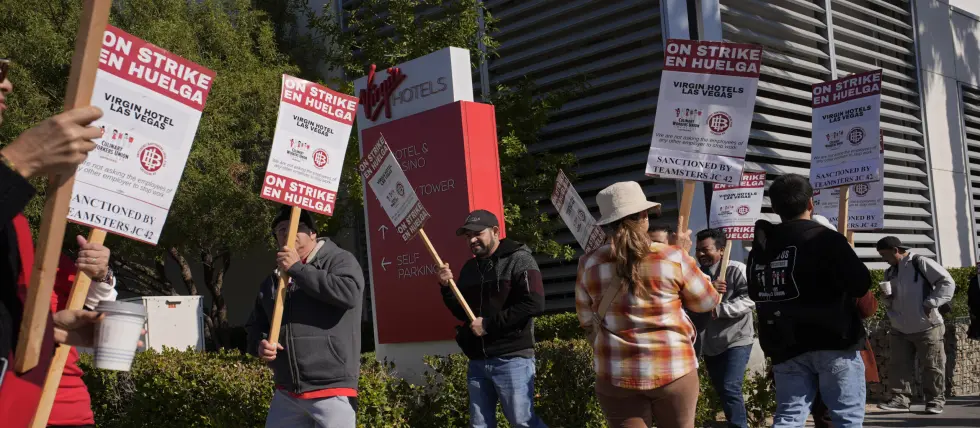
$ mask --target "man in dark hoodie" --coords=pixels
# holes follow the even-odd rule
[[[533,328],[533,317],[544,310],[543,286],[539,269],[528,247],[515,241],[499,238],[499,223],[495,215],[485,210],[476,210],[468,216],[464,225],[457,230],[457,236],[465,236],[475,257],[465,263],[461,270],[457,284],[461,293],[477,318],[471,322],[448,285],[453,276],[448,263],[440,268],[439,277],[444,301],[454,316],[466,324],[457,328],[456,340],[463,352],[470,360],[467,377],[470,400],[470,426],[475,428],[496,427],[496,405],[499,398],[505,416],[513,427],[530,428],[542,428],[547,427],[533,411],[535,366]]]
[[[865,405],[865,367],[859,352],[865,343],[866,334],[857,305],[857,299],[865,295],[870,287],[870,272],[857,256],[844,236],[810,219],[813,209],[813,190],[806,177],[789,173],[776,179],[769,190],[772,208],[783,222],[777,226],[763,220],[757,221],[755,239],[747,264],[749,271],[749,295],[756,303],[759,320],[759,339],[765,354],[772,360],[777,404],[773,427],[803,427],[818,390],[829,410],[834,427],[862,427]]]
[[[309,212],[301,212],[299,231],[295,237],[287,237],[292,207],[284,206],[271,225],[280,248],[277,257],[278,269],[262,283],[252,314],[247,324],[249,353],[258,356],[272,367],[276,389],[266,421],[266,428],[280,427],[315,426],[325,428],[354,428],[356,408],[364,283],[361,267],[351,253],[340,248],[328,238],[318,238],[315,224]],[[271,344],[267,337],[272,317],[280,271],[286,271],[290,279],[286,293],[279,337]]]

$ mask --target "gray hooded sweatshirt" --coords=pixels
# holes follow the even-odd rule
[[[726,272],[727,289],[716,309],[699,318],[701,324],[698,328],[703,356],[714,356],[719,355],[731,348],[754,344],[754,332],[752,312],[756,306],[748,294],[745,263],[732,260]],[[713,281],[717,279],[720,268],[720,262],[708,267],[702,268],[703,272],[709,276]]]
[[[948,271],[933,260],[923,256],[915,256],[910,252],[906,257],[902,258],[896,266],[889,267],[885,273],[885,280],[891,282],[892,297],[883,299],[887,309],[887,314],[893,328],[904,334],[912,334],[925,331],[944,323],[938,308],[951,300],[955,289],[955,284]],[[922,274],[916,283],[916,270],[913,263],[917,263]],[[924,296],[924,281],[931,285],[925,288],[932,290]]]
[[[278,352],[276,360],[271,363],[276,386],[296,394],[330,388],[346,388],[357,389],[359,375],[361,327],[364,285],[362,270],[353,254],[340,248],[328,238],[319,238],[318,243],[305,263],[297,262],[288,271],[291,281],[287,289],[278,341],[285,349]],[[278,277],[274,272],[262,284],[251,316],[246,325],[248,335],[247,351],[256,356],[259,343],[268,334],[273,311]]]

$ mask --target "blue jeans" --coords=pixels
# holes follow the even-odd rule
[[[721,401],[723,411],[730,427],[748,428],[747,417],[742,390],[745,372],[751,353],[752,345],[745,345],[731,348],[716,356],[705,356],[704,361],[712,384]]]
[[[508,358],[492,358],[484,360],[473,360],[469,362],[467,381],[470,400],[470,426],[474,428],[496,428],[496,406],[499,399],[505,416],[513,428],[548,428],[535,413],[533,409],[535,366],[535,358],[510,357]]]
[[[811,409],[818,388],[823,401],[829,410],[833,426],[840,428],[857,428],[862,426],[865,413],[866,396],[865,369],[864,363],[858,351],[812,351],[800,355],[773,367],[776,390],[777,409],[774,418],[773,428],[803,427]]]

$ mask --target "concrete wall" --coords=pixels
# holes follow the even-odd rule
[[[938,253],[941,263],[947,266],[968,266],[974,262],[973,204],[965,155],[959,82],[974,82],[980,79],[980,24],[974,19],[953,11],[948,3],[941,0],[915,0],[916,16],[924,125],[933,184],[934,216],[943,221],[937,221],[935,234],[939,242]]]

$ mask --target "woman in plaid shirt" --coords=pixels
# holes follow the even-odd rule
[[[683,248],[651,242],[648,235],[648,211],[659,209],[660,204],[647,200],[639,184],[631,181],[613,184],[596,195],[601,215],[598,225],[610,225],[610,242],[580,260],[576,289],[576,308],[581,325],[594,334],[596,393],[608,423],[612,427],[649,427],[655,419],[658,427],[693,427],[698,393],[697,361],[692,343],[696,335],[694,325],[684,312],[683,306],[694,312],[709,312],[719,303],[721,297],[690,255],[690,230],[678,237]]]

